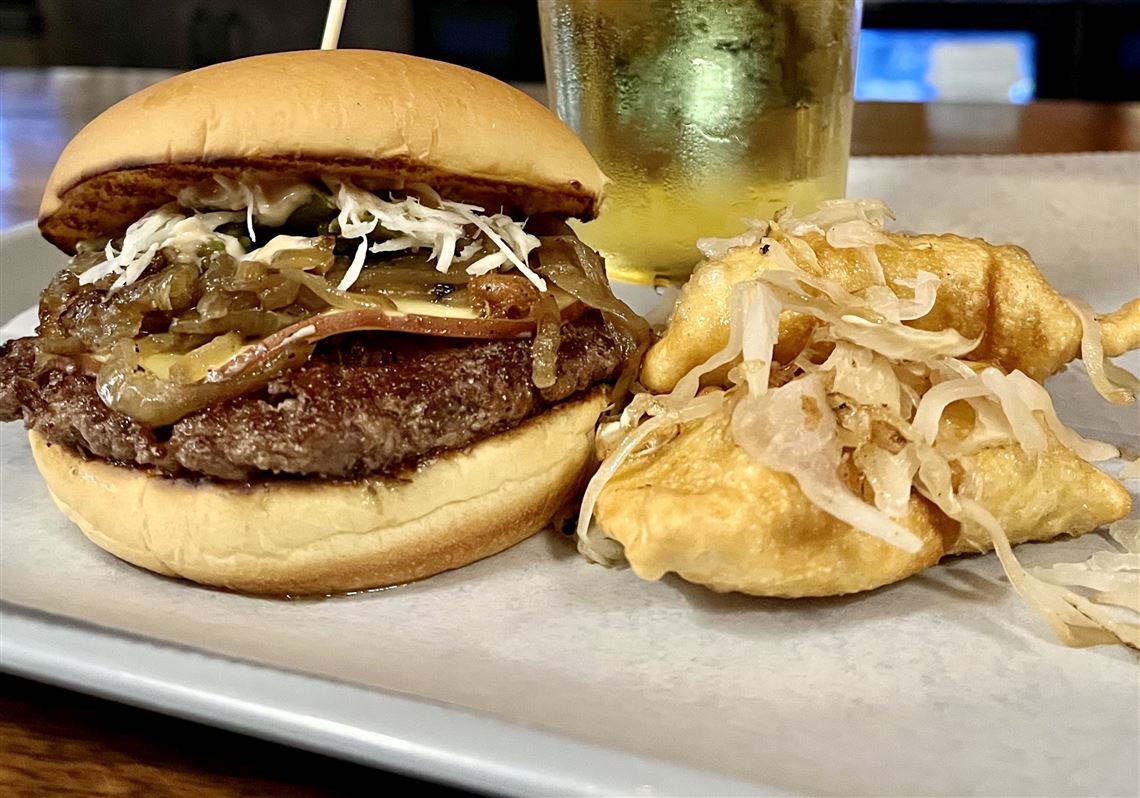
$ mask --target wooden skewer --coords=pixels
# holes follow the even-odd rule
[[[329,9],[321,44],[321,50],[336,49],[338,42],[347,0],[330,0]]]

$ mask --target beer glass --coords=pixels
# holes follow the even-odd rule
[[[732,236],[744,230],[742,218],[766,218],[787,204],[806,212],[819,200],[844,196],[851,128],[854,57],[861,10],[860,0],[539,0],[548,88],[553,109],[579,135],[612,181],[599,219],[577,227],[580,237],[604,255],[612,277],[629,281],[684,280],[700,257],[694,243],[701,236]]]

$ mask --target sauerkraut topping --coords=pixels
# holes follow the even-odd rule
[[[1091,307],[1083,300],[1071,298],[1066,300],[1069,306],[1079,318],[1082,326],[1081,355],[1092,384],[1101,395],[1114,404],[1129,404],[1134,402],[1140,390],[1140,380],[1135,376],[1107,360],[1101,338],[1101,329],[1099,321]]]
[[[1050,566],[1026,569],[1025,581],[1035,580],[1034,589],[1051,593],[1082,617],[1077,619],[1076,645],[1114,642],[1114,638],[1135,648],[1140,648],[1140,520],[1121,520],[1109,526],[1108,537],[1118,547],[1097,552],[1081,563],[1058,563]],[[1057,632],[1063,635],[1067,630],[1063,626]]]
[[[757,464],[793,476],[803,494],[818,507],[859,531],[907,552],[918,551],[920,541],[903,523],[912,491],[926,498],[952,519],[980,526],[990,534],[1002,566],[1017,592],[1046,619],[1065,642],[1076,645],[1118,640],[1137,646],[1136,621],[1123,621],[1097,605],[1098,599],[1074,593],[1055,571],[1052,579],[1021,567],[1000,524],[973,494],[968,474],[975,454],[989,447],[1015,445],[1033,457],[1058,444],[1091,462],[1118,456],[1114,446],[1085,439],[1061,423],[1045,388],[1017,370],[1007,374],[995,367],[960,359],[978,344],[953,330],[923,331],[902,322],[924,316],[933,307],[940,280],[922,272],[908,285],[914,296],[900,299],[883,281],[855,294],[799,269],[789,250],[798,234],[821,233],[835,246],[872,251],[890,211],[875,201],[835,201],[801,220],[782,214],[771,225],[729,243],[761,243],[779,266],[733,287],[729,302],[729,340],[724,348],[684,376],[669,395],[637,394],[618,422],[602,428],[598,441],[603,464],[586,489],[577,530],[580,551],[591,560],[611,564],[620,559],[621,547],[590,524],[597,497],[624,461],[645,455],[671,438],[685,424],[715,413],[729,413],[732,438]],[[819,320],[802,351],[787,364],[774,361],[779,316],[787,311]],[[701,377],[739,359],[724,386],[700,389]],[[1097,579],[1114,587],[1105,594],[1119,599],[1118,586],[1134,584],[1134,576]],[[706,254],[720,252],[726,242],[705,242]],[[1095,325],[1086,321],[1086,337],[1096,340]]]
[[[218,177],[215,191],[184,190],[177,201],[150,212],[127,228],[118,247],[109,241],[104,249],[105,259],[85,270],[80,279],[82,284],[92,284],[112,274],[117,275],[112,290],[134,283],[161,249],[194,253],[202,244],[219,243],[235,258],[255,257],[264,260],[269,252],[312,245],[298,237],[274,235],[252,254],[237,236],[217,229],[243,220],[250,244],[259,243],[255,225],[281,227],[294,213],[317,198],[336,213],[337,237],[355,245],[352,261],[336,287],[346,292],[360,276],[367,254],[429,251],[428,257],[442,274],[458,263],[469,275],[481,275],[500,268],[516,269],[542,291],[546,282],[527,265],[529,254],[541,244],[538,238],[525,232],[525,224],[501,213],[487,215],[482,207],[442,199],[428,186],[413,183],[402,196],[383,199],[344,180],[327,180],[328,196],[308,184],[288,184],[269,189]],[[202,212],[200,208],[225,209]]]

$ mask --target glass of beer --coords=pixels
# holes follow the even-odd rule
[[[851,129],[854,62],[861,8],[861,0],[539,0],[548,88],[554,111],[580,136],[612,181],[599,219],[577,226],[580,237],[605,256],[611,277],[629,281],[684,280],[701,256],[694,243],[702,236],[727,237],[744,231],[743,218],[766,218],[789,203],[799,211],[810,211],[819,200],[844,196]]]

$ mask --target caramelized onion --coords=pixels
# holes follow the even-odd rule
[[[224,380],[185,384],[163,380],[141,367],[138,349],[134,341],[124,340],[115,345],[100,369],[96,381],[97,394],[107,406],[140,422],[155,427],[169,425],[196,410],[261,389],[278,373],[301,363],[312,353],[313,343],[297,342],[280,348],[258,362],[238,376]]]
[[[341,310],[372,308],[386,310],[396,310],[396,305],[392,300],[382,295],[366,295],[342,291],[332,285],[323,277],[296,269],[289,269],[280,273],[286,278],[297,283],[307,289],[319,299],[330,307]]]
[[[533,309],[536,327],[531,349],[532,355],[532,381],[536,387],[542,389],[550,387],[555,384],[557,376],[557,357],[561,339],[561,316],[556,299],[548,292],[542,295]]]
[[[140,338],[135,341],[137,351],[143,357],[155,354],[183,354],[191,351],[208,342],[213,336],[209,334],[181,334],[168,332],[153,334]]]
[[[633,384],[637,376],[642,358],[651,341],[651,331],[648,323],[611,293],[601,257],[572,235],[542,237],[542,245],[537,251],[540,262],[539,272],[559,288],[574,296],[584,304],[601,312],[608,332],[620,346],[625,364],[613,391],[611,399],[619,404]]]
[[[198,347],[180,356],[170,365],[167,376],[168,380],[182,384],[189,384],[199,382],[206,378],[213,364],[229,357],[241,347],[241,336],[232,331],[218,336]]]
[[[473,278],[456,265],[445,274],[437,270],[434,263],[427,260],[428,254],[422,253],[386,259],[376,263],[367,263],[352,287],[388,293],[392,292],[410,294],[430,294],[434,286],[441,283],[459,286],[465,285]]]
[[[40,306],[41,330],[45,351],[63,354],[73,354],[80,351],[102,351],[120,339],[137,337],[156,315],[161,317],[190,307],[197,300],[198,268],[188,264],[171,264],[168,268],[123,288],[110,295],[96,286],[81,286],[74,274],[66,271],[57,276],[42,294]]]
[[[278,252],[271,258],[271,266],[273,270],[284,272],[293,270],[304,271],[324,275],[328,274],[335,264],[334,250],[335,238],[325,235],[316,246],[300,249],[285,249]],[[243,260],[242,267],[252,262]]]
[[[205,292],[195,307],[196,314],[193,320],[198,321],[211,321],[223,318],[232,312],[252,309],[257,306],[256,297],[251,294],[243,292],[239,293],[217,289],[212,289]]]
[[[177,319],[169,325],[170,333],[203,334],[216,334],[236,332],[246,337],[265,337],[297,321],[296,317],[273,311],[254,309],[235,310],[213,318],[201,318]]]
[[[292,305],[297,301],[300,285],[281,275],[268,275],[257,288],[256,291],[261,307],[267,310],[278,310],[286,308]]]
[[[84,293],[97,303],[100,294],[93,286],[80,286],[77,275],[67,269],[56,275],[41,294],[39,302],[39,325],[37,329],[40,350],[48,354],[71,355],[78,354],[88,349],[82,339],[73,333],[71,326],[63,320],[77,302],[81,302]]]
[[[533,311],[544,297],[550,297],[549,293],[543,294],[524,276],[517,274],[506,274],[492,272],[472,279],[468,288],[473,303],[484,317],[499,318],[525,318],[534,315]]]
[[[110,353],[98,368],[97,390],[109,407],[150,425],[163,426],[201,408],[263,387],[276,373],[303,362],[321,338],[363,330],[488,339],[533,337],[532,378],[540,389],[554,384],[562,323],[579,318],[589,307],[601,311],[608,334],[617,342],[626,364],[614,392],[619,399],[632,383],[649,340],[649,326],[610,293],[601,259],[562,227],[553,227],[535,258],[553,290],[542,293],[521,276],[496,273],[474,278],[460,268],[442,275],[422,253],[368,264],[352,292],[336,288],[345,260],[336,257],[331,236],[310,249],[284,249],[266,262],[238,260],[223,250],[200,252],[195,260],[176,259],[169,250],[158,253],[140,280],[111,292],[102,284],[81,285],[75,272],[96,256],[79,258],[45,290],[40,306],[42,351],[76,357],[89,353]],[[482,304],[485,318],[401,313],[393,297],[437,300],[446,305]],[[237,352],[226,365],[209,372],[208,359],[218,353],[208,343],[215,337],[262,340]],[[171,379],[163,379],[141,366],[141,357],[157,354],[183,356],[202,346],[202,353],[183,361],[167,357],[154,360]],[[560,309],[565,293],[574,301]]]

